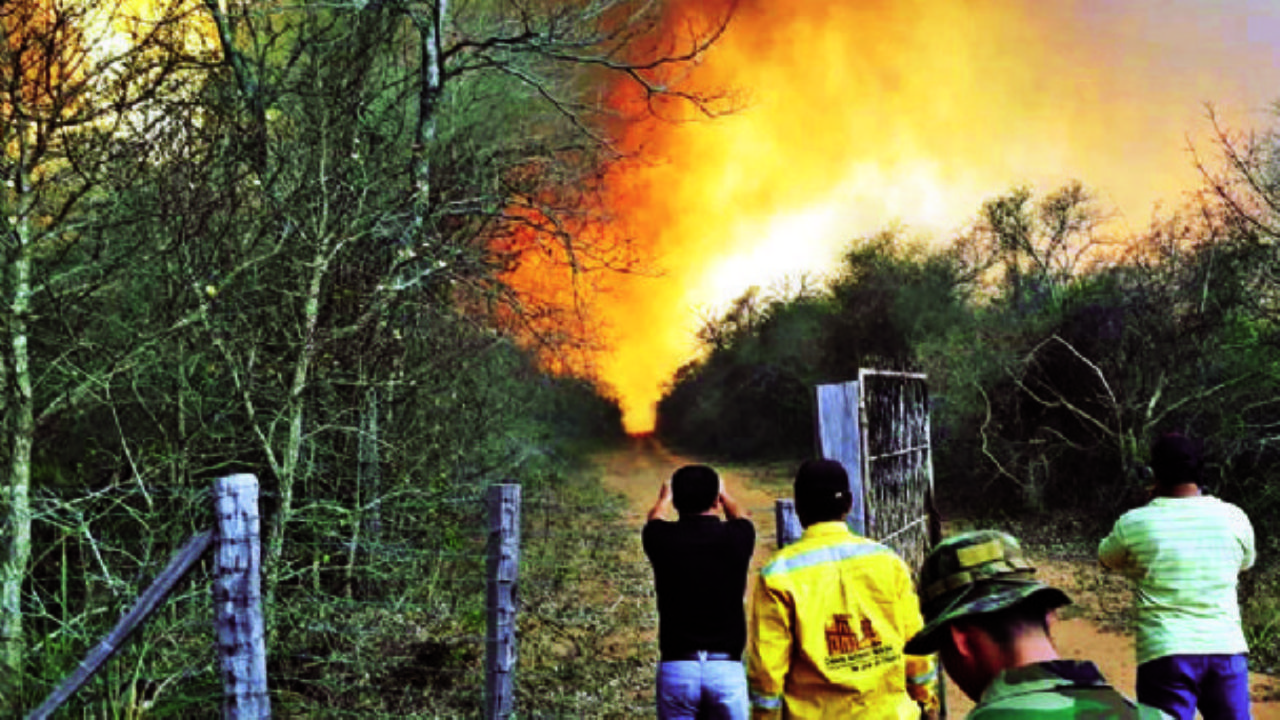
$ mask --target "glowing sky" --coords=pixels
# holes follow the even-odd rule
[[[699,70],[701,83],[742,90],[749,101],[741,112],[717,121],[667,126],[644,140],[652,162],[616,178],[615,210],[626,230],[658,259],[661,278],[629,277],[599,305],[615,350],[600,362],[601,375],[622,398],[628,430],[639,432],[653,427],[653,404],[676,368],[692,357],[699,314],[723,305],[752,285],[767,287],[786,275],[830,270],[846,242],[898,221],[943,240],[975,214],[982,200],[1024,182],[1042,190],[1079,178],[1118,214],[1117,228],[1140,230],[1159,201],[1174,205],[1197,180],[1187,143],[1204,137],[1206,102],[1212,102],[1235,128],[1265,123],[1271,101],[1280,99],[1280,3],[1251,0],[1217,3],[1172,0],[1139,2],[970,0],[775,1],[743,2],[727,34]]]

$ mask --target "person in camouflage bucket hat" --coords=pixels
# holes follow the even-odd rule
[[[1028,563],[1016,538],[1000,531],[984,530],[961,534],[942,541],[925,560],[919,576],[918,588],[925,625],[906,645],[905,652],[912,654],[938,653],[948,675],[977,704],[968,717],[979,720],[1019,717],[1054,718],[1167,718],[1157,709],[1138,705],[1109,685],[1092,662],[1060,659],[1049,633],[1049,616],[1056,609],[1072,602],[1062,590],[1035,580],[1035,568]]]

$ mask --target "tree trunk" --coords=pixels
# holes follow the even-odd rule
[[[272,519],[268,548],[266,587],[264,593],[268,613],[274,613],[275,591],[280,577],[286,528],[292,516],[293,494],[304,438],[305,392],[309,383],[309,371],[316,348],[320,309],[320,296],[332,257],[331,238],[322,238],[318,243],[304,311],[304,343],[296,362],[286,410],[289,420],[289,430],[281,463],[277,469],[279,503]]]
[[[380,457],[378,419],[380,407],[377,386],[368,388],[366,399],[365,408],[362,414],[358,471],[360,476],[359,482],[367,543],[376,543],[380,541],[381,531],[381,509],[380,505],[381,491]]]
[[[7,515],[4,519],[8,544],[0,569],[0,640],[3,644],[1,660],[15,671],[22,671],[24,646],[23,640],[22,588],[31,554],[31,528],[32,518],[30,502],[31,463],[34,433],[34,400],[29,367],[27,321],[30,310],[31,280],[31,262],[28,243],[30,229],[26,217],[17,220],[18,247],[10,269],[12,286],[8,341],[12,372],[10,397],[6,399],[10,416],[9,480],[7,490]]]
[[[366,400],[362,413],[359,443],[358,482],[360,507],[366,556],[378,552],[381,544],[381,483],[378,421],[380,407],[377,386],[372,386],[367,389]]]
[[[424,225],[430,205],[430,152],[436,137],[436,106],[443,88],[443,78],[441,38],[447,11],[447,0],[438,0],[430,18],[413,18],[421,40],[421,62],[420,75],[421,81],[412,168],[412,175],[415,186],[414,221],[414,230],[418,231]]]

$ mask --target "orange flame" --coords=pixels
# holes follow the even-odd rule
[[[1187,153],[1188,138],[1204,127],[1204,102],[1212,102],[1235,122],[1260,120],[1280,77],[1280,12],[1264,1],[1243,1],[1224,9],[1188,0],[1160,4],[1093,1],[1014,4],[992,0],[959,3],[952,0],[779,3],[759,0],[742,4],[728,32],[699,69],[701,83],[745,90],[748,107],[724,120],[661,126],[642,139],[657,162],[628,167],[615,177],[613,209],[626,229],[652,253],[665,271],[661,278],[627,278],[597,306],[612,331],[613,352],[600,360],[600,375],[620,394],[629,432],[649,431],[663,383],[696,352],[693,339],[699,312],[722,305],[752,285],[768,286],[782,276],[833,268],[843,243],[898,220],[941,239],[975,215],[982,200],[1020,183],[1043,189],[1079,178],[1117,212],[1119,231],[1143,228],[1159,200],[1175,202],[1199,180]]]

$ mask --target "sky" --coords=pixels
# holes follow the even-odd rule
[[[1280,0],[741,0],[727,32],[698,65],[692,79],[699,87],[731,91],[742,101],[739,111],[715,120],[635,126],[621,144],[639,151],[640,161],[624,163],[607,179],[613,236],[628,238],[654,271],[607,278],[592,306],[603,349],[594,362],[600,380],[619,397],[628,431],[647,432],[654,424],[654,406],[676,369],[697,356],[696,329],[753,285],[766,290],[799,277],[819,278],[834,271],[847,244],[896,223],[941,245],[973,219],[983,201],[1023,184],[1043,193],[1074,179],[1083,182],[1113,216],[1113,232],[1141,232],[1159,209],[1176,208],[1199,182],[1191,149],[1211,160],[1206,104],[1211,104],[1227,126],[1241,131],[1273,125],[1273,104],[1280,99]],[[673,29],[685,29],[721,9],[729,0],[677,0]],[[528,293],[547,292],[536,267],[516,282]],[[133,9],[155,10],[158,0],[128,0]]]
[[[831,273],[847,243],[897,222],[942,244],[975,216],[983,200],[1025,184],[1042,193],[1077,178],[1115,215],[1115,232],[1141,232],[1158,208],[1175,208],[1198,183],[1191,148],[1208,158],[1207,103],[1235,130],[1269,125],[1272,103],[1280,98],[1280,3],[1258,0],[1164,1],[869,0],[835,2],[744,0],[721,42],[710,51],[695,75],[703,87],[733,89],[745,100],[738,113],[715,120],[647,127],[641,139],[645,162],[628,164],[611,179],[611,206],[618,228],[653,258],[658,274],[621,278],[596,304],[611,350],[599,359],[600,376],[620,397],[629,432],[651,430],[654,404],[675,370],[699,352],[693,334],[704,317],[754,285],[767,289],[790,277]]]

